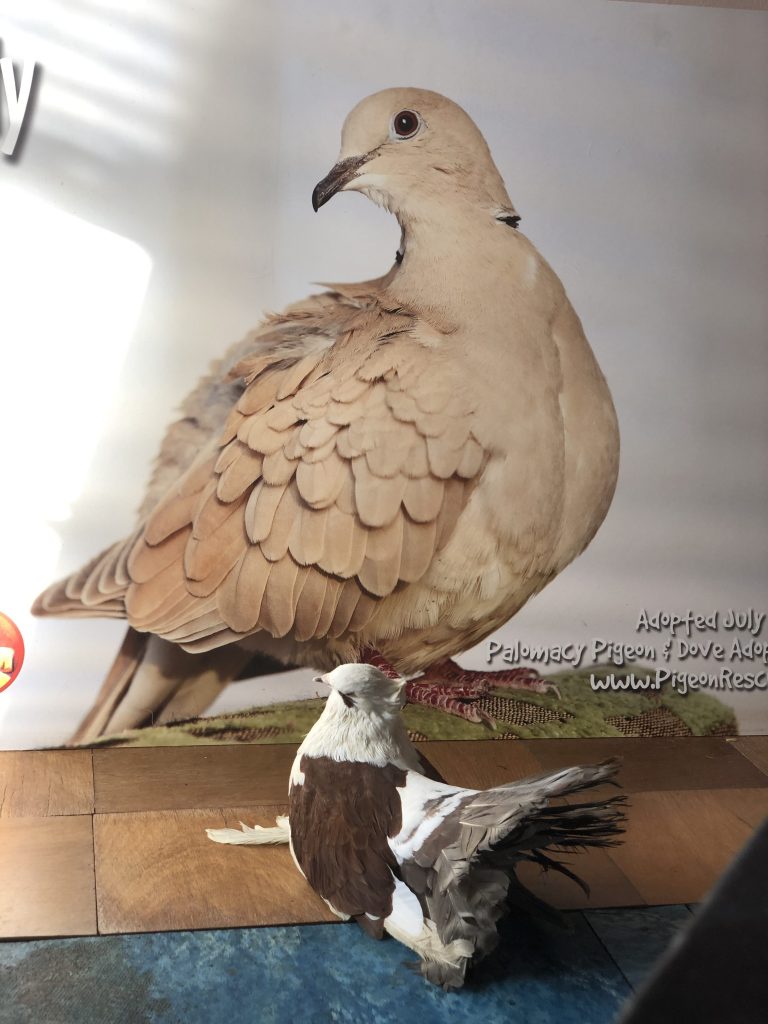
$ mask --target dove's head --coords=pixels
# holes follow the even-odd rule
[[[392,680],[376,667],[366,664],[351,663],[342,665],[323,675],[315,678],[315,682],[324,682],[330,687],[329,706],[333,701],[340,712],[343,706],[351,714],[369,716],[373,714],[381,716],[399,713],[404,701],[404,680]]]
[[[462,108],[439,93],[413,88],[394,88],[375,93],[360,102],[347,117],[343,127],[341,150],[336,164],[314,190],[312,200],[315,211],[339,191],[359,191],[403,220],[415,220],[427,210],[443,209],[451,204],[471,205],[494,216],[514,214],[507,192],[481,132]]]

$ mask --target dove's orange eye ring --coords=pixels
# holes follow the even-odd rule
[[[409,110],[402,110],[393,117],[392,128],[393,137],[400,139],[408,139],[413,137],[419,130],[422,123],[420,117],[416,112]]]

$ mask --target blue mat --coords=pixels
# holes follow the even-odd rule
[[[394,939],[375,943],[353,925],[321,925],[165,933],[0,943],[0,1021],[10,1024],[203,1024],[216,1020],[265,1024],[337,1022],[376,1024],[501,1022],[535,1024],[601,1024],[612,1021],[632,989],[624,974],[583,913],[567,913],[568,931],[544,930],[523,919],[506,923],[502,948],[475,969],[471,983],[460,992],[447,993],[432,987],[402,965],[414,957]],[[633,929],[645,933],[644,962],[649,959],[645,910],[612,911],[611,931],[620,937],[625,960]],[[670,935],[666,933],[657,940],[660,954]],[[627,933],[621,930],[621,915],[625,915]]]

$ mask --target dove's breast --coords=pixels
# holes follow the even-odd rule
[[[528,575],[551,577],[581,552],[591,539],[606,514],[615,487],[618,464],[618,428],[610,392],[575,313],[557,276],[526,240],[506,295],[476,319],[477,339],[469,351],[467,377],[476,391],[476,435],[491,457],[469,505],[469,518],[493,537],[507,565]]]
[[[450,339],[452,359],[463,362],[466,387],[475,399],[474,433],[489,457],[453,534],[419,585],[403,596],[404,616],[421,627],[410,640],[401,635],[397,651],[402,660],[418,662],[425,645],[432,656],[457,648],[457,635],[462,637],[461,650],[478,642],[502,625],[586,547],[606,515],[615,488],[619,446],[617,421],[609,389],[559,280],[526,240],[523,262],[506,296],[478,310],[471,326],[456,332]]]
[[[558,352],[562,380],[559,401],[562,418],[564,465],[563,492],[563,507],[558,541],[554,554],[554,571],[558,572],[587,546],[605,517],[615,491],[619,461],[619,433],[616,413],[608,386],[582,330],[581,323],[567,299],[553,324],[552,336]]]

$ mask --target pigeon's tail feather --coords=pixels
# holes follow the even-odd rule
[[[475,943],[465,937],[446,942],[439,937],[438,931],[433,922],[427,921],[422,935],[416,940],[411,939],[407,944],[420,955],[420,960],[415,962],[406,962],[405,966],[420,973],[425,979],[447,991],[458,989],[463,986],[467,970],[475,954]]]
[[[491,848],[498,850],[507,847],[523,850],[555,849],[559,850],[580,849],[593,846],[611,846],[621,842],[620,836],[624,829],[626,798],[621,794],[595,800],[575,803],[567,799],[573,794],[603,784],[616,785],[615,777],[620,766],[620,760],[610,759],[595,765],[579,766],[501,787],[487,792],[495,795],[507,791],[511,796],[518,795],[523,813],[511,828],[504,828],[501,836],[491,839]],[[550,803],[554,799],[568,801],[556,804]]]
[[[612,783],[620,763],[608,760],[601,764],[571,768],[519,781],[468,796],[444,821],[444,833],[452,821],[453,840],[444,844],[429,868],[412,863],[402,865],[403,879],[422,896],[442,944],[470,943],[473,961],[487,955],[498,943],[497,923],[511,905],[538,911],[547,906],[527,890],[515,873],[521,861],[533,861],[546,870],[559,871],[587,890],[576,874],[553,854],[594,846],[608,846],[618,843],[624,820],[622,796],[553,805],[550,800],[567,800],[570,795],[603,783]],[[426,965],[421,969],[427,978],[438,984],[456,985],[453,973],[443,975],[442,968]],[[546,916],[557,921],[556,912],[551,911]]]
[[[471,961],[466,957],[460,965],[456,965],[436,960],[424,960],[405,962],[405,966],[414,971],[420,973],[428,982],[441,987],[445,991],[454,991],[464,986],[467,967]]]
[[[563,851],[593,847],[615,846],[622,841],[620,837],[624,830],[626,799],[622,796],[613,796],[599,801],[570,805],[549,806],[533,814],[532,823],[537,827],[531,838],[518,840],[516,844],[518,849],[555,849]],[[503,840],[499,845],[505,845]]]
[[[539,864],[544,871],[554,870],[574,881],[589,896],[589,886],[555,854],[584,850],[590,847],[607,847],[619,844],[624,830],[626,799],[622,794],[591,801],[551,804],[549,800],[567,798],[572,794],[603,783],[613,783],[620,763],[614,759],[592,766],[581,766],[550,775],[522,781],[518,786],[532,789],[528,800],[523,803],[523,813],[512,828],[504,828],[499,836],[493,836],[490,828],[487,844],[481,844],[481,857],[492,866],[513,871],[518,861],[529,861]],[[515,790],[513,784],[500,789]]]
[[[221,829],[205,829],[209,839],[217,843],[235,845],[278,845],[290,843],[290,829],[287,816],[277,816],[275,827],[249,826],[240,821],[240,829],[227,828]]]
[[[604,784],[617,785],[615,778],[621,766],[621,759],[613,758],[595,764],[575,766],[514,781],[479,793],[468,805],[462,816],[463,821],[476,825],[486,820],[489,824],[505,805],[511,806],[515,804],[522,808],[539,804],[543,805],[551,799],[565,797]]]
[[[552,799],[566,799],[572,794],[606,783],[614,785],[620,762],[614,759],[594,765],[578,766],[513,782],[478,793],[460,809],[462,847],[468,856],[508,843],[524,844],[531,835],[533,822],[549,821],[552,833],[560,836],[561,842],[554,845],[571,846],[604,845],[621,828],[614,828],[623,818],[619,806],[624,798],[613,797],[585,803],[550,806]]]

